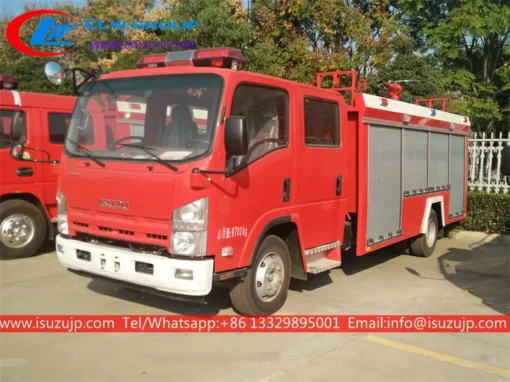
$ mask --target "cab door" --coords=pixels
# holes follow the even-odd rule
[[[254,246],[266,226],[271,220],[290,215],[291,209],[295,202],[295,159],[289,134],[290,128],[295,121],[291,111],[291,96],[293,89],[287,83],[256,79],[256,83],[250,81],[251,77],[238,76],[231,86],[233,90],[230,105],[227,106],[226,116],[242,116],[246,120],[249,138],[249,149],[246,155],[226,158],[224,164],[227,170],[233,169],[233,175],[223,178],[223,183],[219,190],[219,200],[218,231],[213,233],[218,241],[219,251],[230,247],[233,252],[233,257],[222,258],[224,262],[221,266],[229,270],[249,264]]]
[[[346,210],[346,201],[344,189],[345,172],[344,157],[344,150],[342,146],[342,117],[340,96],[327,94],[323,91],[302,87],[299,94],[300,110],[300,137],[297,146],[298,153],[295,157],[299,167],[298,199],[300,220],[302,234],[300,238],[305,250],[343,240],[343,233]]]
[[[41,109],[41,128],[42,149],[48,152],[49,156],[39,152],[39,159],[56,160],[60,162],[63,150],[64,142],[71,119],[72,113],[65,111]],[[44,201],[52,218],[56,216],[56,199],[58,179],[60,168],[60,164],[42,163],[43,182],[44,196]]]
[[[27,148],[25,152],[22,158],[29,159],[36,159],[36,153],[28,148],[35,148],[40,146],[40,120],[38,110],[32,108],[28,108],[15,106],[4,106],[0,105],[0,164],[1,194],[18,193],[30,193],[39,197],[40,191],[40,182],[42,178],[41,169],[41,164],[27,160],[26,161],[16,160],[11,156],[11,145],[13,140],[17,143],[23,143]],[[15,139],[12,134],[13,127],[20,136]]]

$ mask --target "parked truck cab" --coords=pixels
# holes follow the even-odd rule
[[[59,162],[68,125],[71,119],[75,97],[61,96],[17,91],[17,80],[12,76],[0,75],[0,241],[0,258],[19,258],[34,255],[48,237],[55,237],[53,226],[57,218],[57,203],[56,199]]]
[[[179,299],[203,300],[215,285],[228,286],[233,307],[241,314],[255,315],[276,313],[284,304],[291,278],[306,280],[308,274],[320,273],[341,266],[341,251],[353,246],[358,257],[403,240],[409,241],[414,255],[430,257],[445,225],[466,218],[468,118],[422,106],[357,92],[356,72],[346,73],[353,77],[349,104],[337,89],[326,89],[245,71],[243,53],[229,47],[144,56],[136,69],[104,74],[83,84],[66,139],[59,183],[57,257],[64,266],[76,273],[106,279]],[[63,78],[60,68],[48,77]],[[336,86],[340,73],[331,73]],[[132,111],[124,104],[135,105]]]

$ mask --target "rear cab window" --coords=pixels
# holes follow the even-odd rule
[[[72,114],[68,113],[50,112],[48,115],[49,139],[51,144],[63,144],[65,140],[66,134],[71,120]]]
[[[336,102],[317,98],[305,97],[304,101],[305,137],[305,145],[311,147],[315,146],[324,147],[340,147],[339,105]]]

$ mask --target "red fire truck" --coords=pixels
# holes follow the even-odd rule
[[[14,76],[0,75],[0,231],[0,258],[16,258],[30,256],[38,251],[46,238],[55,236],[56,232],[53,222],[57,220],[57,204],[56,200],[58,173],[59,167],[58,162],[62,153],[66,130],[71,117],[76,98],[70,97],[17,91],[18,81]],[[13,143],[27,145],[24,152],[10,152]]]
[[[241,70],[246,62],[241,52],[228,47],[144,56],[135,69],[88,77],[81,89],[66,141],[59,183],[59,234],[56,239],[58,260],[75,273],[105,279],[178,299],[204,301],[214,285],[229,287],[233,307],[241,314],[255,315],[276,313],[286,301],[290,278],[302,279],[341,266],[341,251],[353,246],[358,257],[408,239],[413,255],[430,257],[445,226],[466,217],[467,189],[467,137],[470,126],[469,118],[433,108],[401,102],[392,94],[391,99],[362,93],[355,72],[319,73],[317,87]],[[129,118],[120,119],[118,99],[139,105],[144,118],[128,129],[121,127]],[[323,89],[321,83],[327,75],[333,78],[334,89]],[[348,74],[352,85],[341,88],[339,79]],[[55,76],[66,72],[56,63],[51,63]]]

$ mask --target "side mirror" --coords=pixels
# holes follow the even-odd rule
[[[25,151],[25,148],[23,144],[15,144],[17,145],[13,145],[11,149],[11,155],[13,158],[20,161]]]
[[[236,156],[245,155],[248,151],[249,142],[248,135],[248,131],[246,121],[244,117],[238,116],[232,116],[227,119],[225,125],[225,146],[227,155],[232,156]]]
[[[24,140],[26,136],[26,126],[24,118],[24,112],[16,111],[13,116],[11,123],[11,141],[15,144]]]
[[[79,88],[90,79],[93,78],[95,79],[99,77],[99,73],[93,73],[83,69],[79,68],[64,68],[58,63],[54,61],[49,61],[45,66],[44,71],[47,78],[51,83],[58,86],[63,84],[66,77],[66,73],[71,74],[73,83],[73,90],[75,94],[80,95]]]
[[[501,162],[501,173],[506,176],[510,176],[510,146],[505,146],[507,147],[504,147],[501,153],[502,157]]]
[[[64,82],[65,78],[65,74],[64,70],[61,65],[54,61],[49,61],[45,66],[44,71],[47,78],[52,84],[56,85],[60,85]]]

